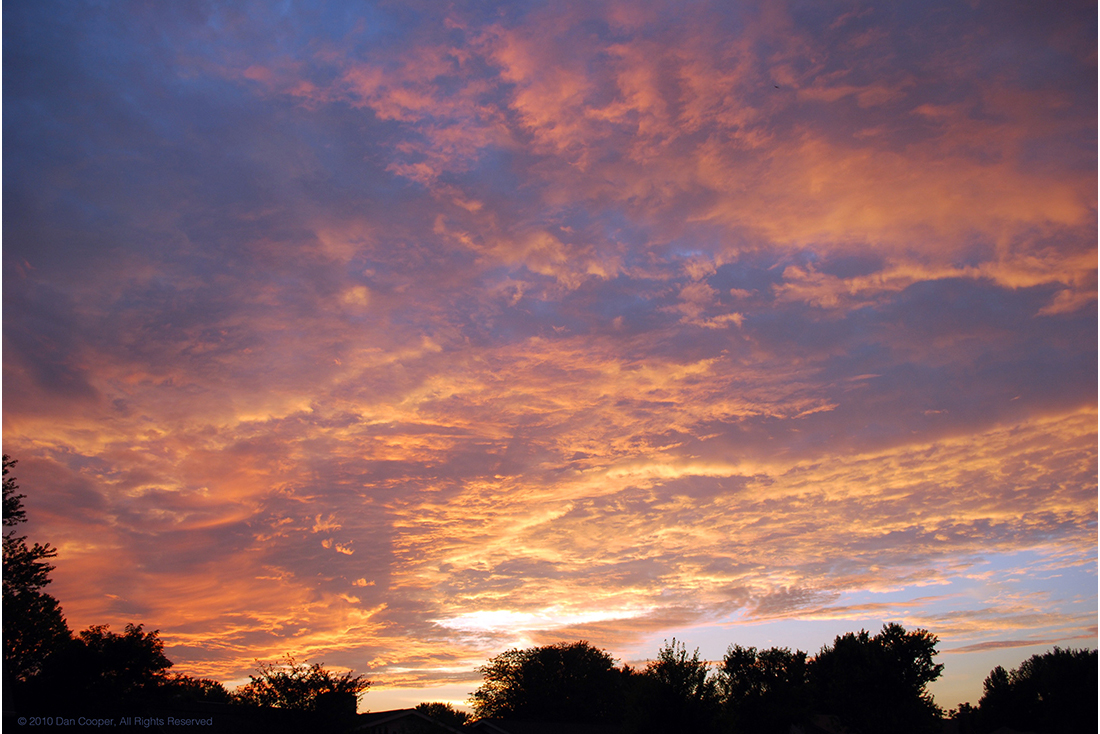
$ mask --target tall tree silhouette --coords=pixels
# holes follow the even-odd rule
[[[716,731],[718,727],[719,704],[716,683],[710,675],[707,662],[700,660],[698,648],[689,656],[685,645],[674,638],[671,642],[666,641],[655,661],[650,661],[645,669],[631,679],[631,697],[627,727],[629,731],[642,733],[655,732],[690,732],[694,734]]]
[[[787,648],[770,648],[759,652],[753,647],[745,648],[733,644],[727,651],[717,673],[717,684],[727,721],[735,731],[770,732],[788,732],[790,726],[806,718],[811,713],[809,695],[807,654],[801,650],[792,652]]]
[[[1035,655],[1023,662],[1018,669],[1007,671],[1001,666],[994,668],[984,682],[984,691],[977,710],[978,728],[983,731],[993,731],[1002,727],[1041,732],[1077,732],[1092,731],[1096,723],[1098,675],[1097,671],[1098,657],[1096,650],[1065,650],[1055,647],[1052,651]]]
[[[620,716],[623,701],[622,674],[609,654],[592,646],[586,640],[524,649],[513,649],[496,656],[479,669],[485,682],[472,694],[474,712],[478,718],[510,718],[551,722],[597,723],[616,720]]]
[[[58,601],[41,590],[50,583],[49,573],[55,568],[46,561],[56,556],[56,549],[37,543],[28,548],[25,536],[16,536],[13,527],[27,520],[21,500],[26,496],[17,493],[18,487],[14,476],[7,476],[17,462],[5,454],[2,458],[3,492],[3,580],[4,687],[9,692],[38,675],[47,659],[63,647],[71,636]]]
[[[925,630],[907,631],[899,624],[888,624],[874,637],[865,631],[837,636],[832,647],[825,646],[809,664],[809,674],[816,712],[838,715],[847,726],[865,734],[877,732],[927,732],[938,730],[942,715],[926,686],[940,676],[943,666],[933,662],[938,638]]]

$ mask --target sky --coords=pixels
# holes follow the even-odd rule
[[[936,633],[944,677],[931,688],[944,708],[978,700],[985,675],[1055,646],[1097,648],[1097,9],[1095,3],[967,2],[91,2],[38,0],[3,4],[3,443],[26,499],[28,537],[59,549],[51,587],[73,629],[134,622],[159,631],[177,671],[234,684],[284,653],[371,678],[361,711],[466,699],[481,680],[475,668],[505,649],[582,639],[638,666],[674,637],[714,661],[732,644],[818,650],[839,634],[894,622]]]

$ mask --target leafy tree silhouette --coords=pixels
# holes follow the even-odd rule
[[[907,631],[899,624],[888,624],[874,637],[864,630],[857,634],[849,633],[836,638],[832,647],[825,646],[809,664],[809,676],[816,713],[836,714],[849,727],[865,734],[877,732],[934,732],[941,726],[942,714],[927,690],[927,685],[938,678],[944,667],[932,661],[938,638],[925,630]]]
[[[719,701],[716,680],[710,676],[707,663],[699,659],[698,649],[689,657],[685,646],[674,638],[660,649],[656,660],[650,662],[640,674],[631,677],[631,701],[626,729],[633,732],[690,732],[694,734],[716,731],[718,727]]]
[[[1065,650],[1055,647],[1052,651],[1032,656],[1011,672],[998,665],[984,681],[984,692],[977,709],[977,728],[982,731],[993,731],[1002,727],[1042,732],[1090,732],[1095,730],[1097,705],[1098,659],[1096,650]]]
[[[250,682],[236,691],[234,698],[238,702],[252,705],[309,711],[333,711],[350,702],[350,712],[354,713],[359,697],[372,683],[364,677],[355,675],[350,671],[339,675],[326,669],[322,663],[307,664],[298,662],[288,653],[282,660],[272,663],[258,662],[258,675],[250,676]]]
[[[496,656],[479,669],[485,682],[472,694],[473,707],[477,718],[507,718],[552,722],[596,723],[618,720],[623,702],[622,674],[609,654],[582,640],[572,643],[562,642],[547,646],[509,650]]]
[[[158,631],[144,632],[143,625],[127,624],[122,634],[111,632],[108,625],[94,625],[79,633],[58,662],[69,673],[70,689],[78,687],[88,703],[105,702],[133,702],[151,700],[169,680],[167,672],[173,664],[163,653],[164,646]]]
[[[107,625],[94,625],[72,637],[47,660],[41,671],[26,688],[27,696],[21,703],[28,710],[45,708],[55,713],[70,712],[117,712],[121,705],[135,713],[177,698],[196,700],[219,700],[215,693],[217,685],[212,681],[200,681],[184,676],[170,676],[167,671],[173,664],[164,654],[158,631],[145,632],[142,625],[128,624],[122,633],[113,633]],[[200,695],[198,689],[206,690]]]
[[[49,573],[55,568],[46,561],[56,556],[57,549],[37,543],[28,548],[25,536],[16,536],[14,530],[6,530],[3,537],[3,579],[4,689],[9,694],[39,674],[47,659],[66,644],[71,635],[57,600],[41,590],[50,583]],[[17,462],[4,453],[2,458],[3,490],[3,526],[9,528],[26,521],[26,515],[15,478],[7,475]]]
[[[791,652],[788,648],[770,648],[759,652],[753,647],[745,648],[733,644],[728,649],[718,670],[716,680],[727,723],[736,731],[779,732],[786,734],[792,725],[807,718],[811,714],[809,694],[807,654],[802,651]]]

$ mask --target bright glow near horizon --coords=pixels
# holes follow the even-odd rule
[[[1051,647],[1097,645],[1097,115],[1096,3],[560,3],[9,3],[4,10],[3,441],[26,497],[28,537],[60,548],[52,587],[72,627],[135,622],[160,630],[177,670],[233,682],[286,653],[371,677],[364,710],[463,699],[478,686],[476,667],[508,647],[585,639],[636,665],[674,636],[713,661],[731,644],[818,649],[837,634],[897,621],[938,634],[946,676],[933,690],[941,706],[977,701],[985,673]]]
[[[512,632],[520,632],[535,629],[554,629],[570,626],[635,618],[645,615],[648,610],[603,610],[584,612],[570,611],[552,607],[546,609],[529,612],[518,612],[507,610],[478,611],[460,614],[452,618],[435,620],[440,626],[461,631],[476,631],[493,633]]]

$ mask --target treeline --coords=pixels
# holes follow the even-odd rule
[[[811,657],[801,650],[732,646],[714,667],[673,638],[643,669],[617,664],[608,653],[582,641],[506,651],[479,668],[484,683],[471,695],[473,716],[442,703],[423,703],[416,711],[455,729],[477,727],[479,721],[498,720],[594,727],[602,731],[629,734],[689,732],[696,734],[843,732],[858,734],[955,731],[961,734],[984,734],[1001,728],[1037,732],[1095,732],[1097,704],[1097,651],[1057,649],[1028,659],[1015,670],[994,669],[986,680],[981,701],[945,713],[934,702],[927,686],[941,675],[943,666],[934,662],[938,638],[925,630],[910,631],[890,623],[874,636],[866,631],[842,635]],[[354,727],[356,703],[371,682],[362,676],[332,673],[321,664],[300,663],[289,656],[275,663],[262,663],[249,683],[230,693],[219,681],[171,673],[158,633],[130,624],[119,634],[102,625],[71,633],[57,601],[45,591],[56,550],[15,535],[14,526],[25,521],[22,498],[9,470],[16,463],[3,455],[3,587],[4,653],[3,692],[5,719],[14,714],[118,714],[122,706],[131,715],[195,706],[224,707],[221,711],[284,712],[283,717],[225,719],[224,731],[295,731],[318,726],[334,732]]]
[[[661,732],[787,734],[794,732],[907,733],[952,731],[961,734],[983,734],[1007,727],[1016,732],[1094,732],[1097,724],[1097,651],[1058,649],[1032,657],[1011,673],[998,666],[986,680],[984,694],[976,707],[967,703],[948,713],[936,705],[926,686],[939,677],[943,666],[935,663],[937,638],[925,630],[907,631],[898,624],[887,624],[875,636],[865,631],[841,635],[811,658],[805,652],[776,647],[760,650],[733,645],[715,667],[673,639],[642,669],[616,665],[611,655],[582,641],[506,651],[481,668],[485,683],[472,696],[475,718],[549,722],[598,726],[626,734],[645,734]]]

